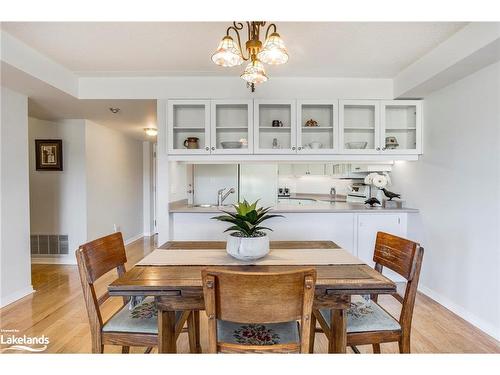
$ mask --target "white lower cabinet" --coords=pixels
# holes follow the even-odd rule
[[[274,218],[265,223],[274,230],[268,234],[271,240],[294,240],[298,241],[317,240],[330,240],[359,258],[369,265],[374,267],[373,254],[377,232],[381,231],[405,238],[407,234],[407,213],[333,213],[291,212],[283,214],[285,218]],[[228,224],[210,219],[217,214],[211,213],[172,213],[170,217],[170,239],[181,241],[224,240],[228,236],[224,231]],[[384,275],[397,282],[405,281],[402,277],[387,269],[384,269]]]
[[[288,240],[292,241],[317,240],[332,240],[340,246],[355,255],[355,248],[353,232],[355,221],[355,213],[281,213],[285,218],[272,218],[265,224],[274,230],[268,233],[271,240]],[[172,213],[170,217],[170,239],[180,241],[225,240],[228,234],[223,231],[228,227],[227,223],[211,220],[211,217],[218,215],[213,213]]]
[[[356,230],[357,234],[357,256],[362,260],[371,266],[374,266],[373,257],[374,249],[376,238],[376,234],[380,231],[402,237],[406,237],[407,233],[407,214],[405,213],[397,214],[399,213],[376,213],[372,214],[357,214],[357,226]],[[384,269],[383,274],[394,281],[404,281],[404,279],[399,275],[387,269]]]

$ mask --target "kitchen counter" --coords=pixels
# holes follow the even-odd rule
[[[271,209],[275,213],[376,213],[417,213],[419,209],[409,208],[394,208],[372,207],[359,203],[346,202],[339,196],[340,201],[330,202],[321,201],[320,199],[330,199],[330,195],[314,194],[297,194],[290,197],[292,201],[299,199],[314,199],[304,204],[279,203]],[[200,207],[193,205],[187,204],[187,200],[184,200],[176,202],[172,202],[169,209],[170,213],[219,213],[221,209],[231,211],[235,209],[231,205],[220,207]],[[280,199],[282,201],[288,198]]]

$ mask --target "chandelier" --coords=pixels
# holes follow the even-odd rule
[[[272,23],[267,26],[265,34],[265,40],[264,45],[260,40],[260,36],[261,28],[265,28],[266,22],[258,21],[247,22],[247,40],[245,44],[246,56],[243,52],[239,30],[241,32],[244,28],[244,24],[240,22],[233,22],[233,25],[227,28],[226,34],[221,41],[212,57],[212,61],[216,64],[225,67],[233,67],[241,64],[245,61],[249,62],[240,77],[246,81],[249,88],[254,92],[256,84],[264,83],[268,80],[263,63],[273,65],[285,64],[288,60],[288,54],[284,43],[277,31],[276,25]],[[236,34],[237,42],[230,36],[231,30]]]

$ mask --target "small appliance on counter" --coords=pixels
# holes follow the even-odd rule
[[[286,198],[290,197],[290,191],[288,187],[281,188],[281,186],[278,190],[278,198]]]
[[[366,199],[370,198],[370,188],[369,186],[364,184],[365,183],[354,183],[351,185],[347,187],[349,191],[347,195],[346,201],[348,202],[355,203],[364,203]]]

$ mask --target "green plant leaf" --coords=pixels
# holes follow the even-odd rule
[[[248,212],[246,216],[245,220],[252,223],[255,223],[258,219],[259,218],[257,212],[255,210],[251,210],[253,211]]]
[[[224,232],[233,231],[238,232],[245,233],[245,232],[241,230],[241,228],[235,225],[236,226],[232,226],[226,229]]]
[[[269,219],[277,217],[283,217],[283,215],[271,214],[267,214],[273,207],[261,207],[257,208],[258,200],[249,205],[249,201],[244,200],[233,206],[236,212],[232,212],[221,210],[225,215],[216,216],[211,218],[213,219],[234,224],[224,231],[226,232],[231,231],[238,232],[247,237],[253,236],[257,231],[264,230],[273,230],[267,227],[257,226],[262,222]]]

